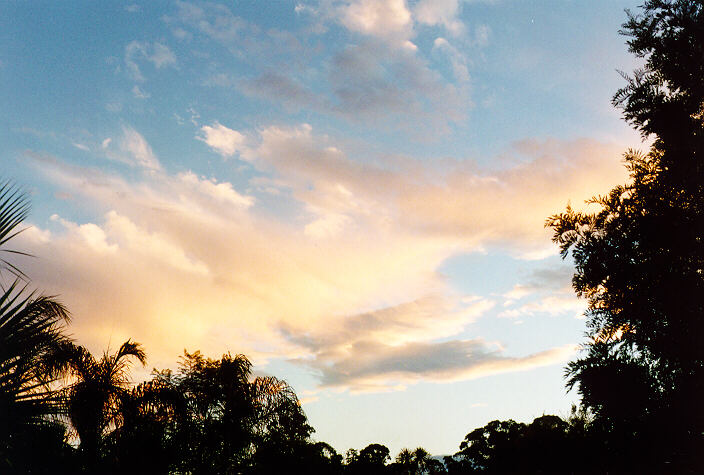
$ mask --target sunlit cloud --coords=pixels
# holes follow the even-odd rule
[[[448,381],[557,363],[568,353],[560,348],[525,356],[507,356],[502,349],[478,339],[459,337],[471,332],[471,324],[496,305],[519,316],[572,311],[571,303],[545,293],[537,303],[522,295],[474,296],[459,295],[437,271],[448,258],[494,246],[523,256],[537,249],[552,249],[542,226],[546,216],[569,201],[585,199],[605,183],[605,176],[621,177],[613,147],[590,141],[561,142],[553,141],[516,145],[516,161],[497,169],[482,170],[469,163],[449,162],[443,171],[410,158],[372,164],[349,155],[333,137],[315,134],[310,124],[293,127],[270,126],[250,131],[236,131],[217,122],[201,128],[197,138],[208,146],[202,152],[239,157],[254,168],[253,189],[243,190],[229,182],[201,177],[190,171],[171,174],[163,170],[143,136],[125,126],[120,149],[148,172],[135,182],[117,174],[67,164],[55,158],[33,154],[26,155],[57,188],[71,191],[77,201],[89,204],[96,217],[79,223],[57,216],[54,227],[41,228],[20,238],[40,258],[27,265],[38,286],[67,299],[74,313],[74,330],[98,349],[109,339],[132,337],[149,347],[156,362],[167,364],[185,348],[245,352],[261,363],[271,358],[289,358],[318,372],[322,386],[367,390],[402,386],[423,380]],[[296,219],[265,213],[254,205],[266,187],[290,197]],[[527,295],[542,282],[564,282],[565,275],[544,273],[531,276],[522,284]]]
[[[419,23],[432,26],[440,25],[452,34],[456,36],[464,32],[464,24],[459,20],[458,16],[460,3],[459,0],[422,0],[416,4],[413,10],[414,16]]]
[[[417,342],[394,346],[381,343],[360,343],[352,345],[346,355],[333,361],[323,361],[316,367],[320,371],[323,388],[345,387],[354,392],[367,392],[386,391],[391,388],[398,389],[423,381],[438,382],[444,383],[472,379],[501,373],[530,370],[538,367],[564,363],[575,354],[578,345],[567,345],[521,357],[509,357],[481,340],[453,340],[433,343]]]
[[[195,138],[202,141],[214,150],[225,157],[229,157],[241,150],[245,142],[245,137],[239,132],[224,126],[216,121],[212,126],[201,126],[202,135]]]
[[[408,47],[413,25],[411,14],[405,0],[354,0],[349,2],[345,2],[338,6],[339,21],[349,30],[367,35],[383,38],[392,41],[400,46]]]

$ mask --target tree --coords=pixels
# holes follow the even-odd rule
[[[614,188],[608,195],[592,199],[601,209],[594,213],[581,213],[570,209],[547,220],[564,258],[571,253],[575,263],[574,290],[588,300],[588,342],[584,345],[585,355],[567,367],[568,387],[577,387],[583,403],[608,430],[627,440],[642,439],[637,445],[657,444],[658,450],[648,450],[644,455],[673,463],[695,452],[691,445],[702,446],[704,414],[700,406],[704,393],[704,257],[704,3],[693,0],[647,0],[638,16],[630,13],[621,33],[629,37],[629,51],[645,60],[645,67],[626,77],[627,85],[615,94],[613,103],[622,109],[624,118],[653,143],[647,155],[631,150],[624,155],[631,182]]]
[[[474,430],[466,435],[460,446],[460,450],[455,455],[462,458],[470,470],[474,471],[497,472],[510,472],[516,468],[516,453],[519,449],[519,445],[526,426],[513,420],[501,421],[496,420],[489,422],[486,426]]]
[[[347,469],[348,473],[371,474],[376,474],[385,473],[388,461],[390,460],[390,450],[386,446],[376,443],[372,443],[362,449],[348,460]]]
[[[176,412],[172,424],[174,442],[179,448],[178,471],[193,473],[272,473],[295,470],[310,460],[323,465],[334,464],[335,454],[329,453],[321,446],[316,447],[308,441],[312,430],[293,390],[286,382],[271,376],[252,378],[252,364],[245,356],[225,354],[218,360],[206,358],[198,352],[192,353],[185,352],[176,375],[168,371],[158,372],[155,377],[182,396],[184,408]]]
[[[397,456],[395,462],[392,466],[393,473],[413,475],[427,473],[445,473],[444,466],[440,461],[433,459],[427,451],[423,447],[419,447],[412,451],[406,448],[402,449]]]
[[[101,468],[101,472],[121,474],[134,471],[135,461],[139,461],[139,471],[143,473],[158,474],[173,473],[181,456],[182,449],[178,444],[179,440],[175,437],[176,421],[184,416],[185,402],[183,396],[176,388],[169,384],[157,374],[152,380],[141,383],[131,390],[122,393],[119,404],[121,424],[107,436],[104,445],[107,459]]]
[[[52,386],[54,380],[48,367],[48,357],[56,346],[66,341],[62,331],[69,317],[66,308],[51,297],[39,296],[27,292],[27,284],[23,284],[19,278],[27,278],[12,262],[0,257],[0,271],[8,271],[15,276],[14,281],[0,292],[0,473],[49,473],[57,470],[49,462],[49,457],[54,457],[54,462],[59,464],[71,451],[65,443],[64,430],[56,418],[62,410]],[[25,194],[6,181],[0,185],[0,249],[1,253],[24,254],[6,249],[7,242],[20,231],[19,227],[29,211],[29,203]],[[35,447],[42,447],[44,453],[37,458]]]
[[[70,382],[64,389],[64,401],[68,417],[80,440],[80,448],[86,467],[89,471],[95,468],[99,462],[102,443],[109,430],[118,427],[121,423],[121,403],[129,391],[130,377],[129,379],[130,358],[134,358],[142,364],[146,364],[146,355],[140,344],[127,340],[114,354],[104,353],[100,359],[96,359],[86,348],[67,341],[61,343],[52,355],[52,373],[64,375]]]

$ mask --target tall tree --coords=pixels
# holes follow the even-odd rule
[[[628,37],[629,50],[645,61],[645,67],[626,77],[627,85],[616,93],[613,102],[623,110],[624,118],[653,143],[647,155],[631,150],[625,156],[631,181],[592,201],[602,208],[592,215],[568,210],[547,220],[564,257],[571,253],[577,266],[572,285],[588,302],[588,337],[584,356],[568,365],[568,386],[576,386],[584,404],[593,410],[597,418],[626,439],[656,434],[652,441],[661,440],[665,430],[672,446],[666,462],[682,460],[689,444],[702,445],[704,419],[701,403],[704,397],[704,240],[704,3],[694,0],[647,0],[639,14],[629,14],[621,32]]]

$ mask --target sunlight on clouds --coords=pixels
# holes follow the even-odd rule
[[[370,392],[387,391],[391,388],[400,388],[423,381],[443,383],[473,379],[500,373],[531,370],[538,367],[563,363],[573,356],[577,349],[577,345],[566,345],[522,357],[509,357],[481,340],[455,340],[439,343],[427,343],[417,342],[396,346],[386,345],[382,343],[356,345],[347,357],[318,367],[321,372],[323,387],[328,388],[344,387],[353,392]]]
[[[106,253],[116,253],[118,249],[117,244],[108,244],[107,240],[107,236],[103,229],[92,223],[88,223],[80,225],[63,219],[55,214],[51,216],[51,220],[58,222],[71,234],[75,235],[79,239],[85,243],[89,248],[99,254]],[[43,236],[43,241],[46,242],[50,239],[50,233],[39,230],[39,236]]]
[[[454,35],[461,35],[464,31],[464,24],[457,18],[459,11],[459,0],[422,0],[416,4],[413,11],[416,19],[419,23],[432,26],[441,25]]]
[[[229,157],[241,150],[245,143],[245,137],[237,131],[228,128],[216,121],[212,126],[201,126],[201,132],[205,135],[196,137],[205,143],[224,157]]]
[[[171,361],[184,347],[245,352],[261,363],[268,358],[289,358],[319,373],[323,386],[369,390],[399,387],[422,380],[449,381],[561,362],[567,350],[559,348],[522,357],[508,357],[501,348],[477,339],[457,339],[502,299],[516,299],[502,310],[522,315],[571,311],[573,303],[554,292],[538,294],[538,301],[525,292],[545,281],[565,286],[563,272],[536,274],[523,283],[525,294],[488,297],[459,295],[437,271],[449,257],[495,246],[518,254],[549,247],[542,225],[546,216],[571,199],[580,200],[621,177],[613,147],[588,141],[524,143],[512,149],[518,160],[498,169],[481,170],[469,163],[452,162],[442,171],[410,158],[372,164],[347,155],[345,149],[331,137],[315,135],[311,126],[261,128],[255,132],[239,132],[215,122],[198,137],[216,153],[238,153],[260,174],[251,181],[289,190],[302,219],[267,215],[253,205],[256,196],[238,191],[231,183],[201,177],[190,171],[172,175],[159,168],[149,168],[140,181],[130,182],[119,175],[71,165],[52,157],[26,154],[51,181],[102,212],[102,219],[79,224],[55,219],[63,227],[27,234],[27,247],[41,257],[41,264],[29,264],[33,279],[43,288],[66,297],[75,313],[73,329],[99,348],[117,329],[148,346],[157,361]],[[134,129],[124,128],[123,146],[137,161],[158,163],[146,141]]]
[[[200,179],[192,172],[179,173],[178,177],[185,184],[196,189],[203,194],[211,197],[218,201],[230,204],[237,207],[247,208],[253,205],[255,199],[250,196],[245,196],[234,190],[232,184],[225,182],[218,183],[214,180]]]
[[[352,31],[397,41],[401,44],[409,39],[412,33],[412,21],[411,14],[404,0],[355,0],[340,7],[340,19],[343,25]]]

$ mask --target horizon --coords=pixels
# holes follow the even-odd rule
[[[273,374],[290,382],[320,440],[341,452],[379,442],[392,450],[421,446],[434,454],[454,454],[466,433],[492,420],[512,418],[525,423],[543,414],[566,415],[578,396],[565,390],[562,372],[583,339],[585,302],[573,295],[571,260],[561,260],[544,220],[626,180],[621,154],[630,148],[647,148],[610,102],[623,80],[616,70],[632,71],[636,65],[618,31],[634,1],[569,2],[350,0],[256,4],[115,2],[58,4],[8,2],[0,7],[0,77],[3,92],[2,175],[30,192],[33,211],[13,247],[36,256],[17,260],[39,290],[59,297],[73,315],[68,333],[97,355],[129,338],[145,345],[149,366],[133,372],[135,381],[147,378],[152,368],[175,368],[184,348],[215,359],[227,352],[249,356],[256,374]]]

